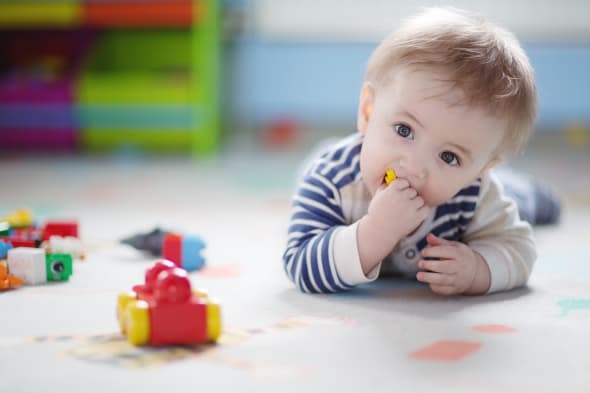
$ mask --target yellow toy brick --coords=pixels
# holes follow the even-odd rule
[[[387,185],[388,185],[396,179],[397,177],[393,169],[391,168],[387,168],[384,178],[385,181]]]
[[[10,227],[15,228],[24,228],[29,227],[33,225],[33,213],[27,209],[22,208],[14,211],[10,213],[6,216],[1,219],[7,222]]]

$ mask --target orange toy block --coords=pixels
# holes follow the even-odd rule
[[[17,287],[23,284],[23,280],[20,278],[9,274],[8,267],[7,263],[3,261],[4,262],[0,262],[0,290],[3,290]]]

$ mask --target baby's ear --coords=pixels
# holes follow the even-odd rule
[[[357,118],[357,127],[361,134],[365,134],[372,112],[373,108],[374,100],[374,95],[375,93],[373,84],[370,82],[364,82],[360,94],[359,104]]]

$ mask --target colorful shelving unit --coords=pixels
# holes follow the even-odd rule
[[[0,148],[37,147],[80,148],[93,151],[132,148],[156,151],[189,151],[199,154],[215,152],[219,143],[219,72],[220,8],[218,0],[148,0],[140,1],[88,0],[55,3],[19,2],[0,3],[0,52],[0,58],[10,59],[4,64],[0,63]],[[65,43],[57,44],[45,41],[45,37],[60,37]],[[61,48],[61,52],[45,54],[39,48]],[[31,42],[23,45],[23,31]],[[40,79],[36,73],[52,75]],[[54,137],[54,142],[47,144],[47,137]]]

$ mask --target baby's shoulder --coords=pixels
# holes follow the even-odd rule
[[[309,175],[322,177],[339,186],[349,183],[358,179],[360,175],[360,166],[359,162],[362,139],[360,134],[356,133],[345,138],[324,146],[311,160],[311,164],[307,173]]]

